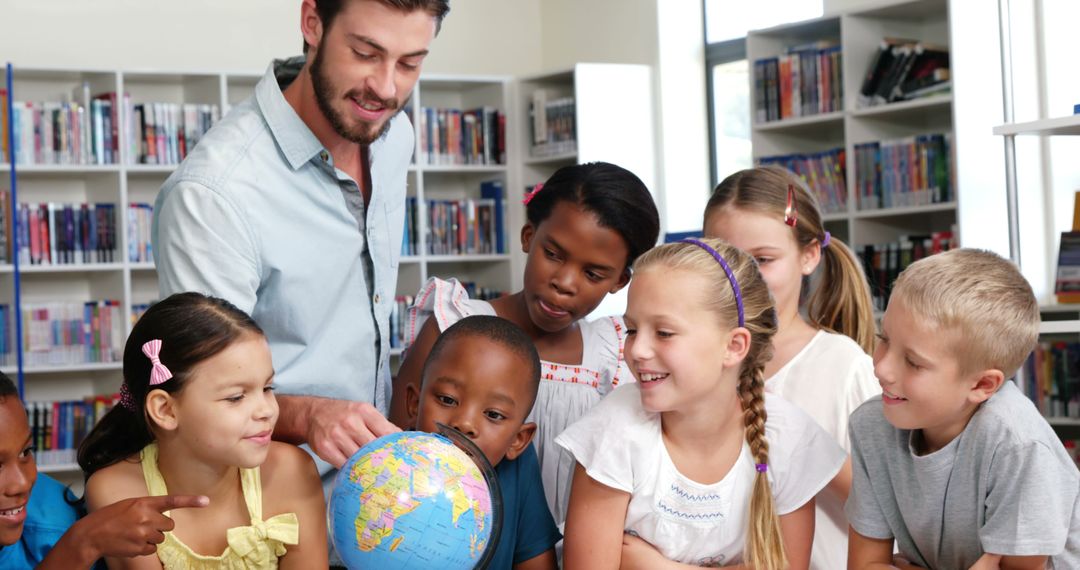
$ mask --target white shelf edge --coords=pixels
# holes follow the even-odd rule
[[[756,132],[769,132],[780,131],[833,122],[841,122],[845,115],[845,111],[834,111],[832,112],[784,119],[752,124],[752,130]]]
[[[415,165],[410,167],[413,171],[429,173],[504,173],[508,171],[507,165]]]
[[[866,117],[874,117],[887,116],[893,114],[901,114],[910,111],[945,106],[951,104],[953,98],[951,94],[946,95],[936,95],[904,102],[892,103],[856,109],[850,112],[850,116],[859,118]]]
[[[152,271],[156,270],[156,266],[154,262],[129,262],[129,268],[133,271]]]
[[[90,372],[120,370],[122,369],[122,362],[112,362],[108,363],[94,363],[63,365],[36,366],[26,365],[23,370],[24,374],[66,373]]]
[[[1039,334],[1051,334],[1074,333],[1080,333],[1080,320],[1068,320],[1064,321],[1044,321],[1039,324]]]
[[[1064,417],[1046,417],[1047,422],[1052,426],[1057,427],[1080,427],[1080,418]]]
[[[130,164],[124,166],[124,170],[129,173],[171,173],[179,167],[179,164],[164,164],[160,165],[146,164]]]
[[[43,473],[74,473],[82,471],[81,467],[76,463],[43,464],[38,463],[36,467],[38,472]]]
[[[474,254],[470,255],[428,255],[424,258],[427,263],[448,263],[471,262],[493,262],[506,261],[510,260],[510,254]]]
[[[88,263],[84,264],[44,265],[24,265],[20,267],[20,273],[25,274],[58,274],[67,273],[98,272],[120,271],[125,267],[122,263]]]
[[[537,165],[546,164],[569,161],[576,161],[578,157],[577,151],[569,153],[562,153],[548,156],[538,157],[529,157],[525,159],[525,163],[529,165]]]
[[[17,174],[68,174],[72,175],[102,173],[119,173],[122,167],[118,165],[64,165],[42,164],[26,164],[22,165],[16,164],[14,168]]]
[[[993,134],[998,135],[1010,136],[1017,135],[1080,135],[1080,114],[1068,116],[1017,123],[1012,123],[1000,125],[993,128]]]
[[[887,217],[915,215],[925,213],[957,210],[957,204],[955,201],[942,203],[917,206],[903,207],[896,207],[867,210],[858,210],[853,214],[853,218],[860,219],[869,219]]]

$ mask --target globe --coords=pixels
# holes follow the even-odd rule
[[[446,436],[421,432],[400,432],[374,440],[357,451],[344,465],[335,478],[328,505],[328,528],[332,544],[348,569],[408,570],[415,569],[467,570],[480,567],[486,550],[493,554],[498,532],[493,532],[501,517],[496,516],[501,502],[493,472],[488,464],[483,472],[471,457]],[[471,447],[471,442],[455,431],[451,436]]]

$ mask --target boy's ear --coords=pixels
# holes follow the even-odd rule
[[[532,239],[535,235],[535,228],[531,223],[527,223],[522,226],[520,237],[521,239],[522,253],[528,253],[530,248]]]
[[[406,410],[408,417],[408,422],[414,427],[416,426],[417,422],[420,394],[416,386],[412,383],[408,383],[405,388]],[[404,428],[407,426],[398,426]]]
[[[178,424],[175,407],[177,402],[173,396],[161,389],[155,389],[150,391],[146,398],[146,412],[150,420],[161,429],[169,431],[175,430]]]
[[[751,336],[749,331],[744,327],[736,327],[730,331],[726,349],[726,354],[723,363],[724,367],[738,367],[745,357],[749,350],[751,342]]]
[[[995,369],[989,369],[979,372],[975,377],[968,398],[969,403],[979,404],[987,400],[996,393],[1005,381],[1005,377],[1002,371]]]
[[[505,455],[503,459],[513,460],[522,454],[534,437],[537,427],[536,423],[530,422],[526,422],[520,427]]]

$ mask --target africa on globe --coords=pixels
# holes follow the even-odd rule
[[[419,432],[400,432],[374,440],[355,453],[344,465],[335,478],[328,505],[328,529],[335,549],[347,567],[353,570],[369,569],[404,570],[437,567],[447,570],[470,570],[478,567],[492,538],[495,521],[492,490],[485,475],[471,457],[442,435]],[[497,484],[491,471],[490,484]]]

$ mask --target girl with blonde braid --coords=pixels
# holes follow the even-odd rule
[[[837,474],[846,454],[814,421],[796,407],[764,392],[764,365],[770,358],[776,317],[769,291],[751,256],[717,239],[704,239],[665,245],[643,254],[634,265],[626,315],[627,335],[625,356],[637,382],[620,387],[555,440],[577,460],[565,532],[564,568],[643,568],[736,567],[762,570],[807,569],[814,529],[814,496]]]

